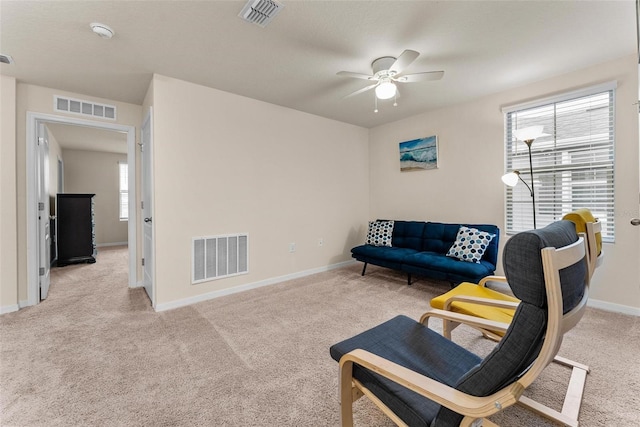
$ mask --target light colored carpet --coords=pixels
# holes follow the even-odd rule
[[[337,365],[329,356],[329,346],[401,313],[417,319],[427,307],[431,297],[448,290],[448,284],[420,280],[409,288],[403,275],[386,269],[369,267],[367,275],[361,278],[359,264],[162,313],[153,312],[143,289],[127,289],[127,253],[125,248],[101,248],[96,264],[68,266],[54,270],[49,298],[39,305],[0,316],[0,385],[1,425],[6,426],[335,426],[339,425]],[[638,318],[589,309],[581,323],[567,335],[560,354],[591,366],[592,372],[587,379],[586,393],[580,418],[580,426],[636,426],[640,424],[640,364],[640,326]],[[559,409],[569,370],[553,364],[527,393]],[[505,426],[549,426],[554,425],[516,406],[491,419]],[[355,404],[356,426],[393,426],[365,397]],[[493,344],[469,329],[457,328],[453,338],[479,354],[487,354]]]

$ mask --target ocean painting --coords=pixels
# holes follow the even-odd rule
[[[431,169],[438,168],[437,159],[438,152],[437,147],[437,136],[428,137],[399,143],[400,159],[400,163],[401,171],[405,171]]]

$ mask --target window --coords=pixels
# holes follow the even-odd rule
[[[524,182],[531,183],[528,148],[524,142],[515,140],[513,133],[516,129],[542,124],[547,135],[536,139],[531,146],[535,193],[537,226],[542,227],[561,218],[568,212],[581,208],[588,208],[603,224],[602,236],[604,241],[614,242],[614,98],[615,82],[580,91],[519,106],[505,108],[505,127],[506,171],[519,170]],[[524,184],[513,187],[507,187],[506,208],[506,233],[511,234],[534,228],[531,194]]]
[[[128,220],[129,213],[128,210],[128,163],[119,163],[119,216],[121,221],[125,221]]]

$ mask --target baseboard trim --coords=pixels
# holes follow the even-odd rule
[[[19,303],[17,304],[10,305],[4,306],[0,306],[0,315],[17,311],[26,307],[29,306],[28,300],[22,300],[17,302]]]
[[[155,310],[157,312],[164,311],[186,306],[205,301],[221,297],[262,287],[272,285],[286,281],[328,271],[344,267],[352,264],[356,262],[355,260],[351,260],[321,267],[302,271],[247,284],[236,286],[231,288],[214,291],[199,295],[156,305]]]
[[[106,243],[102,243],[96,244],[97,249],[98,248],[102,247],[119,246],[127,246],[128,244],[128,242],[126,241],[124,242],[120,242]]]
[[[0,315],[9,313],[14,312],[19,310],[19,308],[20,308],[18,304],[12,304],[14,305],[0,306]]]
[[[636,316],[640,316],[640,308],[633,307],[594,299],[589,299],[587,305],[594,308],[601,309],[607,311]]]

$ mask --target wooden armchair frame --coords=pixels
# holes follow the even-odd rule
[[[519,404],[547,418],[566,426],[578,427],[578,418],[586,382],[586,377],[590,370],[588,366],[566,358],[555,355],[554,362],[572,369],[571,376],[561,411],[556,411],[523,395],[519,400]],[[463,295],[456,295],[447,299],[442,310],[433,309],[422,316],[421,323],[428,322],[428,317],[437,317],[443,320],[443,335],[451,340],[451,331],[462,323],[480,330],[485,337],[496,341],[500,340],[508,327],[508,323],[499,324],[498,322],[488,323],[489,327],[483,326],[478,322],[469,322],[468,319],[460,321],[444,316],[442,312],[452,313],[456,309],[455,302],[471,303],[486,306],[516,309],[519,303],[494,299]],[[596,240],[596,233],[601,233],[602,225],[600,221],[585,223],[586,233],[578,233],[586,240],[587,250],[587,255],[586,259],[588,272],[587,289],[596,268],[602,264],[603,258],[603,253],[598,251]],[[488,281],[507,281],[504,276],[488,276],[481,280],[477,286],[485,287]]]
[[[342,356],[339,363],[340,383],[341,418],[343,427],[353,427],[352,403],[365,394],[388,416],[399,426],[407,426],[403,421],[359,381],[353,378],[353,364],[355,363],[380,375],[464,416],[460,426],[497,426],[485,418],[521,401],[523,392],[553,360],[562,342],[563,334],[574,326],[583,315],[588,297],[586,291],[581,301],[567,314],[563,315],[563,304],[559,270],[581,261],[586,253],[584,238],[580,237],[575,243],[561,248],[545,248],[541,250],[548,309],[546,333],[540,353],[526,373],[517,380],[509,384],[490,396],[478,397],[467,394],[403,367],[393,362],[361,349],[356,349]],[[432,310],[422,315],[421,322],[426,323],[430,317],[437,317],[451,321],[468,324],[475,327],[491,329],[495,328],[506,329],[508,325],[479,318],[443,310]]]

